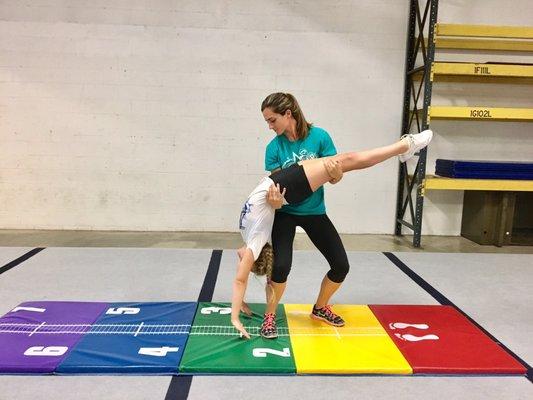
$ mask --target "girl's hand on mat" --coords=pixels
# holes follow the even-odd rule
[[[241,310],[240,311],[246,315],[250,317],[252,316],[252,312],[250,308],[247,303],[243,301],[241,306]]]
[[[246,339],[250,339],[250,335],[249,334],[246,330],[242,324],[239,319],[232,319],[231,321],[234,327],[240,332],[240,336],[246,338]]]
[[[286,188],[283,189],[283,192],[280,191],[280,187],[278,182],[278,184],[269,186],[269,190],[267,196],[267,201],[274,209],[278,209],[282,207],[283,203],[283,199],[286,192]]]
[[[343,177],[343,173],[341,165],[339,161],[329,159],[327,160],[326,160],[324,164],[328,173],[331,178],[330,183],[334,184],[339,182],[342,178]]]

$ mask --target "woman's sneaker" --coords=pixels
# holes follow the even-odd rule
[[[409,149],[404,153],[398,156],[400,161],[404,162],[408,160],[413,157],[416,152],[422,149],[428,145],[431,140],[433,136],[433,132],[430,130],[425,130],[417,134],[409,134],[402,137],[407,139],[409,145]]]
[[[316,308],[316,305],[315,305],[311,314],[311,318],[314,319],[323,321],[331,325],[335,326],[340,327],[345,325],[345,321],[338,315],[333,312],[330,305],[327,305],[321,308]]]
[[[261,327],[260,334],[263,338],[270,339],[277,338],[278,336],[277,331],[276,320],[276,315],[273,313],[265,313],[264,316],[263,322]]]

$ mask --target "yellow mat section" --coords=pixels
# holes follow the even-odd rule
[[[296,304],[284,304],[297,372],[303,374],[412,374],[412,369],[369,308],[365,305],[336,305],[332,308],[337,314],[341,315],[346,322],[344,327],[335,328],[319,321],[313,320],[309,316],[312,305]]]

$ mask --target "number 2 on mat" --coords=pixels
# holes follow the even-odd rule
[[[283,351],[276,350],[268,348],[254,348],[253,351],[253,356],[256,357],[267,357],[267,354],[270,354],[282,357],[290,357],[290,349],[288,348],[283,348]]]

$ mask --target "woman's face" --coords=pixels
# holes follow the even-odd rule
[[[291,117],[291,111],[287,110],[284,115],[273,112],[270,108],[266,108],[262,111],[264,118],[267,123],[270,129],[271,129],[278,135],[283,134],[288,129]]]

